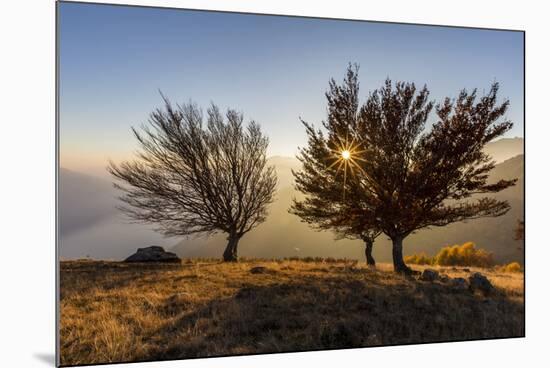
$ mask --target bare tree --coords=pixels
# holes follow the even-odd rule
[[[430,93],[426,87],[418,91],[414,84],[399,82],[394,84],[388,79],[383,87],[369,94],[365,103],[359,107],[357,69],[350,66],[346,78],[341,86],[331,81],[331,90],[327,95],[329,106],[329,122],[332,113],[340,123],[323,125],[328,132],[327,137],[305,124],[310,138],[308,145],[318,155],[303,162],[303,170],[296,175],[297,188],[307,196],[316,196],[324,182],[318,179],[327,177],[334,181],[341,180],[344,193],[353,189],[354,196],[373,214],[376,227],[391,238],[394,268],[396,272],[411,273],[403,260],[403,240],[416,230],[484,217],[502,216],[510,209],[509,203],[484,195],[498,192],[515,184],[516,180],[502,180],[496,183],[487,183],[488,174],[496,165],[483,150],[484,145],[502,135],[512,127],[512,122],[501,119],[510,104],[506,101],[497,105],[498,84],[493,84],[489,92],[478,99],[476,90],[470,93],[464,90],[454,99],[446,98],[436,109],[436,120],[429,130],[424,127],[435,104],[427,99]],[[338,154],[343,158],[344,166],[331,163]],[[326,148],[315,142],[324,139]]]
[[[228,234],[228,243],[223,254],[224,261],[237,261],[237,249],[240,238],[266,219],[268,205],[272,203],[277,181],[274,168],[267,166],[266,152],[269,139],[262,133],[258,124],[252,121],[243,127],[243,114],[228,109],[225,120],[217,106],[213,105],[207,110],[206,126],[204,126],[202,111],[193,103],[174,106],[164,97],[164,109],[157,109],[151,113],[147,125],[143,125],[141,131],[131,128],[140,148],[137,154],[137,159],[116,165],[112,161],[107,169],[118,181],[114,185],[125,193],[119,198],[126,204],[120,208],[131,218],[138,222],[156,224],[155,230],[167,236],[181,236],[200,233],[207,234],[222,232]]]

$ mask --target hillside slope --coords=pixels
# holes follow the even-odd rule
[[[148,264],[133,265],[109,262],[61,262],[61,364],[87,364],[138,360],[175,359],[212,356],[343,348],[415,343],[524,336],[523,274],[503,274],[482,270],[498,290],[488,296],[476,295],[466,290],[458,291],[443,283],[430,283],[407,279],[385,270],[390,265],[380,265],[376,271],[352,262],[246,261],[235,263],[221,263],[216,260],[188,261],[176,265]],[[450,277],[469,277],[466,273],[445,269]],[[263,267],[262,272],[251,272],[254,267]]]
[[[483,150],[488,154],[498,163],[505,161],[510,158],[515,156],[524,154],[524,138],[514,137],[516,138],[503,138],[493,142],[488,143]]]

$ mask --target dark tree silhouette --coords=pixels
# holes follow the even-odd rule
[[[525,224],[524,220],[518,220],[517,223],[516,227],[514,230],[514,239],[521,242],[522,246],[518,247],[517,249],[518,251],[522,251],[524,250],[524,246],[523,244],[525,240]]]
[[[294,200],[290,210],[290,212],[298,216],[306,223],[318,230],[329,230],[335,232],[337,239],[359,239],[363,241],[365,245],[365,253],[366,261],[369,266],[375,266],[376,262],[372,254],[372,251],[375,239],[380,235],[381,231],[375,228],[373,224],[368,221],[371,215],[368,210],[353,206],[341,205],[326,201],[322,198],[322,194],[318,193],[315,197],[312,196],[302,201]]]
[[[516,228],[514,230],[514,239],[520,241],[524,241],[525,237],[525,222],[521,220],[519,220],[518,219]]]
[[[132,128],[140,147],[136,160],[118,165],[111,162],[108,170],[119,181],[114,185],[125,193],[120,198],[126,205],[120,208],[136,222],[156,224],[156,230],[167,236],[180,236],[199,233],[208,234],[223,232],[228,234],[228,243],[223,255],[224,261],[236,261],[238,243],[242,236],[264,221],[267,213],[267,206],[272,202],[277,181],[274,168],[267,166],[266,151],[269,139],[263,135],[258,124],[253,121],[243,127],[243,115],[233,110],[227,110],[225,121],[217,106],[213,105],[207,110],[206,126],[203,126],[202,111],[192,103],[174,106],[164,97],[164,109],[157,109],[151,114],[147,125],[142,126],[142,132]]]
[[[303,121],[308,137],[308,144],[306,148],[301,148],[298,157],[304,168],[301,172],[293,172],[296,179],[296,186],[299,191],[309,195],[302,201],[293,200],[290,212],[300,217],[302,221],[319,230],[330,230],[336,233],[337,238],[360,239],[365,243],[365,256],[368,265],[375,266],[375,260],[372,254],[373,243],[381,232],[376,226],[373,216],[372,207],[364,202],[362,193],[357,191],[358,186],[353,184],[354,177],[347,177],[348,170],[353,169],[354,157],[343,159],[342,152],[346,149],[344,139],[340,138],[349,135],[350,126],[356,126],[356,113],[358,106],[357,98],[358,88],[356,70],[349,68],[345,87],[341,88],[332,79],[330,83],[330,90],[326,94],[328,105],[328,120],[322,124],[329,133],[326,139],[321,131],[315,131],[311,125]]]
[[[374,228],[382,230],[391,239],[394,268],[396,272],[411,273],[403,260],[403,239],[419,229],[485,217],[493,217],[505,214],[510,207],[507,201],[501,201],[484,195],[498,192],[515,184],[516,180],[502,180],[496,183],[487,183],[488,174],[496,165],[483,150],[484,145],[502,135],[512,127],[511,121],[501,119],[510,104],[506,101],[497,105],[498,83],[493,84],[487,94],[478,99],[476,91],[461,91],[456,99],[447,98],[435,108],[436,116],[430,130],[424,127],[434,107],[426,87],[418,90],[414,84],[399,82],[394,85],[388,78],[383,87],[369,94],[365,103],[359,107],[357,69],[350,66],[343,84],[338,86],[332,79],[327,94],[329,117],[323,125],[327,132],[326,136],[306,123],[306,130],[309,137],[308,146],[302,153],[303,170],[295,174],[298,189],[310,199],[327,190],[325,182],[342,184],[339,191],[344,193],[339,198],[335,193],[332,200],[346,202],[346,193],[353,193],[353,200],[372,215],[369,222],[374,221]],[[330,163],[339,156],[347,158],[342,165]],[[328,201],[330,196],[322,196],[323,200]]]

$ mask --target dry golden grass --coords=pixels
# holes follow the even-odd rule
[[[61,261],[61,365],[67,365],[215,356],[220,355],[294,351],[442,341],[523,336],[523,273],[508,274],[482,270],[498,289],[489,297],[454,291],[444,284],[415,281],[393,274],[390,265],[379,265],[376,271],[354,261],[313,262],[248,260],[232,264],[222,263],[216,260],[190,260],[177,264],[130,264],[96,261]],[[435,267],[453,277],[467,277],[468,273],[460,269]],[[266,269],[261,273],[251,273],[250,268],[263,265]],[[425,267],[415,266],[418,271]]]

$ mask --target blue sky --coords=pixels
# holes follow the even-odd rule
[[[82,4],[60,3],[60,135],[61,165],[75,169],[90,170],[104,167],[108,158],[119,159],[128,157],[136,147],[129,128],[146,122],[149,112],[162,103],[159,89],[174,102],[185,102],[190,99],[205,107],[212,101],[224,108],[235,108],[259,122],[271,141],[269,154],[291,156],[305,143],[305,134],[298,118],[318,124],[326,115],[324,92],[331,77],[342,80],[348,62],[360,63],[361,96],[381,86],[386,77],[428,85],[433,100],[439,101],[445,96],[456,96],[461,88],[487,90],[493,81],[501,82],[500,97],[512,101],[507,115],[516,125],[506,136],[523,136],[523,33],[498,31],[270,16]]]

